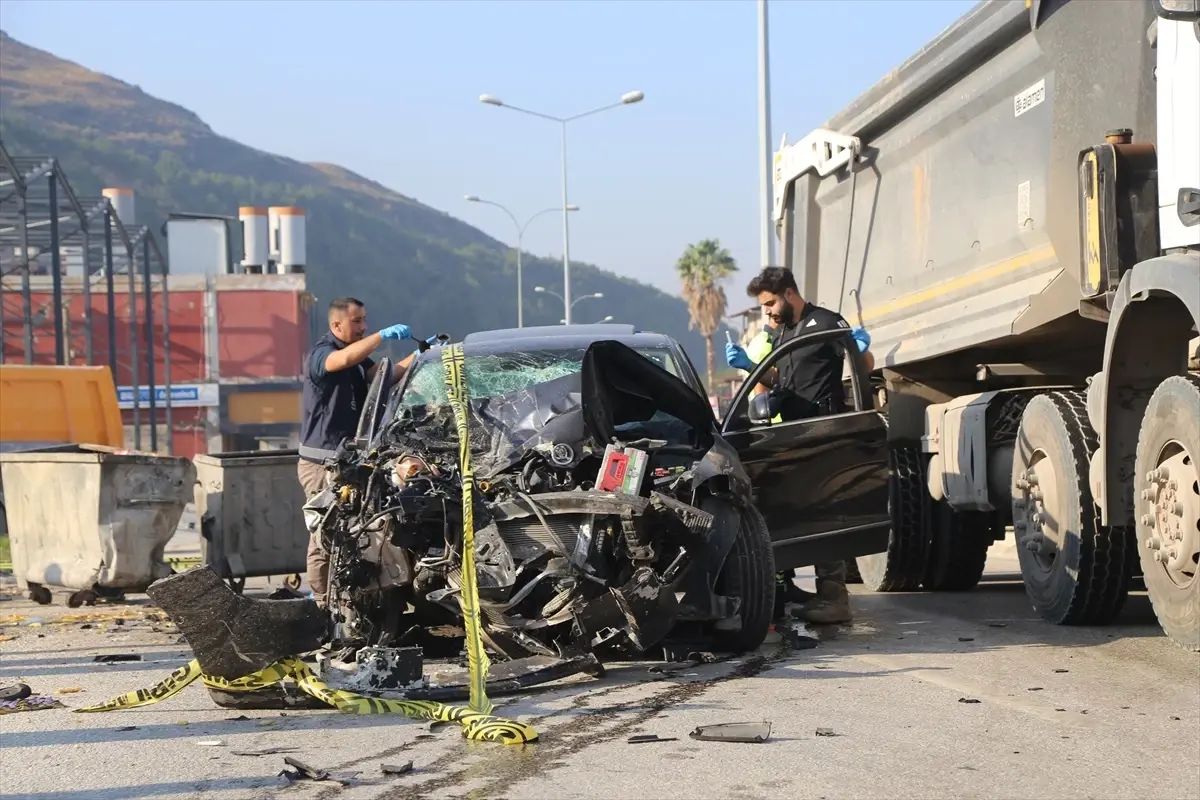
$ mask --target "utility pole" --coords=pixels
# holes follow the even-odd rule
[[[769,33],[767,0],[758,0],[758,58],[759,120],[760,206],[760,267],[774,265],[774,250],[775,230],[773,218],[773,161],[770,116],[769,49]]]

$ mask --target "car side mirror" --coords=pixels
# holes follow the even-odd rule
[[[751,424],[769,424],[773,416],[771,409],[771,398],[769,392],[762,392],[751,397],[748,414]]]

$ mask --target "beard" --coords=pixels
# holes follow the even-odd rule
[[[793,324],[795,320],[795,312],[793,307],[789,304],[785,304],[781,312],[777,314],[768,315],[776,327],[787,327]]]

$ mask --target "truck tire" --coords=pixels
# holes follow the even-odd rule
[[[916,447],[896,447],[891,450],[891,473],[889,491],[889,504],[892,521],[887,552],[858,557],[857,562],[864,586],[874,592],[914,591],[920,588],[926,572],[929,537],[927,532],[930,501],[925,482],[925,459]]]
[[[740,598],[741,629],[735,630],[712,629],[712,636],[716,649],[729,652],[742,652],[756,649],[764,642],[773,620],[775,593],[775,567],[768,526],[756,507],[748,505],[739,508],[740,530],[727,557],[717,581],[717,589],[722,595]]]
[[[1085,392],[1067,391],[1037,395],[1023,411],[1015,449],[1011,484],[1014,527],[1025,590],[1035,610],[1049,622],[1062,625],[1108,624],[1118,616],[1127,596],[1131,572],[1130,530],[1124,526],[1103,527],[1089,484],[1089,460],[1099,441],[1086,419]]]
[[[957,512],[943,499],[936,503],[932,516],[932,533],[928,561],[923,586],[930,591],[964,591],[972,589],[979,583],[985,568],[988,551],[993,541],[994,513],[977,511]]]
[[[1135,487],[1139,487],[1137,507],[1140,519],[1137,548],[1147,591],[1159,623],[1169,638],[1182,649],[1200,652],[1200,471],[1200,376],[1169,377],[1157,387],[1148,404],[1140,428],[1135,465]]]

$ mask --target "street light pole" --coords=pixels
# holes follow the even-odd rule
[[[472,195],[467,195],[464,199],[469,202],[474,202],[497,207],[509,216],[517,230],[516,259],[517,289],[517,328],[523,328],[523,297],[522,244],[524,232],[535,219],[545,214],[558,211],[557,207],[548,208],[534,214],[522,225],[508,208],[498,203]],[[580,206],[574,205],[565,206],[565,212],[578,211]]]
[[[640,91],[632,91],[621,96],[620,101],[567,117],[558,117],[506,104],[497,97],[486,94],[480,96],[480,102],[507,109],[559,123],[561,127],[562,188],[563,233],[564,304],[567,324],[571,323],[571,291],[569,241],[567,149],[567,123],[584,117],[593,115],[619,106],[636,104],[644,99],[644,93]]]
[[[568,303],[564,296],[557,293],[542,286],[535,286],[533,290],[537,293],[544,293],[556,298],[563,302],[566,313],[565,318],[559,322],[565,325],[570,324],[571,313],[575,305],[586,300],[593,299],[602,299],[605,295],[601,292],[597,292],[579,297]]]
[[[760,187],[760,254],[761,266],[766,267],[774,264],[773,185],[773,166],[771,134],[769,73],[769,36],[767,0],[758,0],[758,84],[759,94],[758,105],[760,148],[759,153]]]

